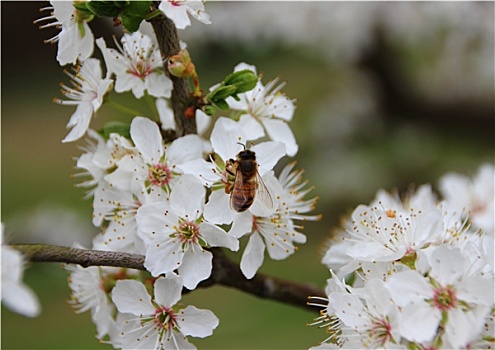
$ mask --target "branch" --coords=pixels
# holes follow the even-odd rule
[[[172,81],[173,85],[173,89],[171,97],[171,101],[176,127],[176,136],[179,137],[189,134],[197,133],[195,118],[187,118],[185,112],[191,101],[189,88],[187,79],[174,76],[168,73],[167,60],[170,56],[178,54],[180,49],[180,43],[176,28],[173,22],[162,14],[149,20],[155,32],[161,54],[164,59],[164,69],[166,73]]]
[[[289,281],[263,274],[258,274],[248,281],[243,275],[238,265],[231,261],[220,248],[213,248],[209,250],[214,254],[212,275],[206,280],[201,282],[198,287],[205,288],[217,284],[234,288],[258,297],[272,300],[308,309],[316,310],[306,304],[308,296],[325,296],[322,290],[313,285]],[[139,254],[106,251],[90,250],[39,244],[17,244],[9,246],[23,253],[26,260],[33,262],[53,262],[77,264],[84,267],[95,266],[106,266],[128,268],[144,270],[144,256]]]

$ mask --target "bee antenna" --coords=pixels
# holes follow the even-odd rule
[[[238,142],[236,143],[242,146],[243,146],[244,150],[246,149],[246,145],[242,143]]]

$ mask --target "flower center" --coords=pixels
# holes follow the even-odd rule
[[[132,72],[130,73],[138,77],[143,79],[147,77],[151,72],[151,70],[146,61],[137,61],[135,66]]]
[[[184,243],[197,243],[199,238],[200,231],[199,228],[196,223],[195,223],[191,221],[186,221],[182,223],[177,227],[177,237]]]
[[[391,332],[391,327],[389,323],[386,319],[380,319],[382,320],[377,320],[373,321],[373,322],[370,329],[370,335],[373,340],[377,342],[380,346],[384,346],[386,343],[390,341],[392,337]]]
[[[172,174],[169,168],[164,164],[159,163],[149,167],[148,178],[150,182],[151,185],[158,186],[167,186],[169,183],[171,179]]]
[[[454,291],[449,287],[439,287],[435,292],[433,300],[435,307],[442,311],[450,310],[456,306],[457,302],[457,298]]]
[[[177,317],[175,313],[172,309],[166,307],[162,307],[155,310],[154,319],[155,328],[158,329],[172,329],[176,327],[176,317]]]

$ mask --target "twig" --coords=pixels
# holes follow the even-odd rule
[[[295,282],[286,280],[263,274],[258,274],[248,281],[243,275],[238,265],[229,259],[220,248],[213,248],[209,250],[214,254],[212,275],[206,280],[201,282],[198,287],[204,288],[218,284],[224,286],[231,287],[258,297],[272,300],[304,308],[311,308],[306,305],[308,296],[324,296],[323,291],[314,285]],[[77,264],[84,267],[95,266],[109,266],[144,270],[144,256],[139,254],[81,249],[67,247],[37,244],[17,244],[9,246],[22,252],[27,260],[33,262],[53,262]]]

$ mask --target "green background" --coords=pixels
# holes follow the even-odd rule
[[[327,241],[342,217],[359,204],[370,202],[379,188],[404,190],[428,182],[436,184],[440,176],[451,170],[473,175],[481,163],[494,160],[493,84],[487,87],[489,99],[458,101],[454,98],[440,101],[417,88],[414,82],[422,67],[437,64],[437,53],[430,43],[409,45],[400,41],[375,40],[369,53],[355,63],[336,64],[320,53],[297,45],[284,45],[268,37],[252,42],[190,39],[189,48],[204,90],[224,77],[241,61],[256,65],[264,74],[264,82],[279,75],[289,82],[283,91],[297,100],[297,111],[291,124],[300,148],[296,159],[320,199],[316,212],[324,214],[322,221],[304,223],[308,242],[287,260],[276,262],[267,259],[259,271],[296,281],[315,283],[323,288],[330,272],[319,263]],[[69,81],[55,60],[56,46],[42,43],[56,31],[38,30],[31,20],[47,15],[37,12],[45,3],[21,2],[2,2],[2,128],[1,132],[2,152],[2,220],[6,225],[7,240],[13,242],[46,242],[68,245],[76,238],[83,244],[98,231],[91,226],[91,202],[82,200],[85,191],[74,186],[79,180],[70,177],[75,173],[73,157],[81,154],[76,144],[61,144],[68,131],[64,128],[74,108],[53,104],[52,99],[61,96],[57,83]],[[213,287],[186,295],[183,302],[212,310],[221,321],[213,336],[205,339],[190,339],[198,348],[251,349],[302,349],[315,345],[326,337],[322,330],[305,326],[319,313],[256,298],[236,290],[220,287]],[[58,264],[30,264],[25,273],[25,283],[36,291],[42,306],[42,314],[34,320],[21,317],[2,307],[2,349],[102,349],[111,347],[98,344],[88,312],[77,316],[66,302],[70,295],[66,281],[67,275]],[[374,96],[372,100],[377,107],[359,112],[362,100],[360,80],[363,75],[372,82],[365,96]],[[93,127],[112,119],[129,120],[104,105]],[[97,37],[103,34],[109,43],[111,23],[91,23]],[[344,137],[336,132],[343,122],[352,129]],[[329,96],[344,96],[336,102],[326,104]],[[209,30],[203,24],[194,22],[194,30]],[[493,18],[493,3],[487,3],[487,12]],[[228,7],[237,16],[235,3]],[[493,39],[493,25],[486,30]],[[207,8],[222,5],[209,2]],[[330,12],[335,3],[327,3]],[[435,36],[446,36],[440,30]]]

